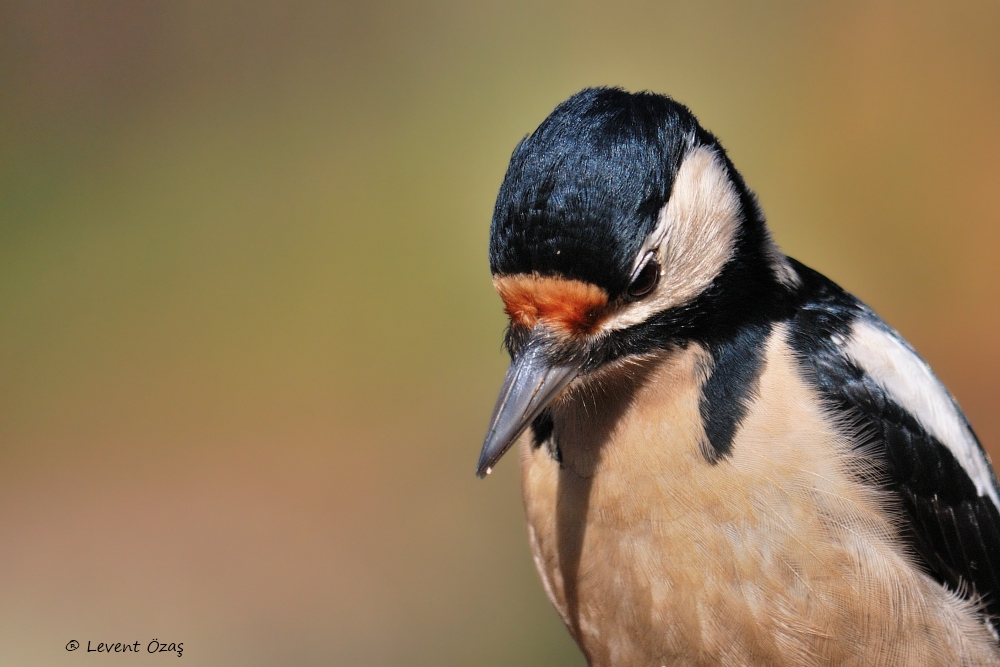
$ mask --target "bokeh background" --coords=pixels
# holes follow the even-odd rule
[[[718,135],[761,199],[781,247],[863,297],[916,346],[957,396],[995,460],[1000,460],[1000,261],[1000,4],[993,2],[534,2],[443,2],[24,1],[0,3],[0,665],[89,665],[85,642],[182,642],[187,665],[583,665],[543,594],[527,551],[514,458],[506,458],[487,482],[472,475],[481,439],[506,363],[500,344],[504,318],[490,284],[486,248],[492,204],[512,148],[560,101],[585,85],[610,84],[669,93],[685,103]],[[131,665],[167,657],[115,656]],[[85,643],[75,654],[62,648],[72,638]]]

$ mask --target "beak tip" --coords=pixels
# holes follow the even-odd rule
[[[476,476],[481,479],[484,479],[492,473],[493,467],[495,460],[491,460],[484,452],[477,465]]]

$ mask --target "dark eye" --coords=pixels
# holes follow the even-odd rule
[[[660,267],[658,263],[655,259],[650,259],[635,276],[627,289],[628,295],[633,298],[640,298],[649,294],[657,285],[660,273]]]

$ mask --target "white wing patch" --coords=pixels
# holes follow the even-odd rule
[[[858,321],[853,326],[851,336],[842,347],[843,351],[883,389],[898,404],[912,414],[919,424],[948,448],[974,483],[980,496],[988,496],[999,509],[1000,498],[993,484],[989,463],[950,395],[925,362],[906,344],[890,333],[868,322]]]

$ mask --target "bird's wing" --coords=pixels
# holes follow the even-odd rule
[[[959,407],[928,366],[905,341],[866,306],[821,275],[796,262],[804,283],[803,299],[791,321],[792,341],[811,380],[834,411],[856,421],[869,438],[865,452],[880,459],[887,489],[898,496],[905,518],[904,534],[930,574],[953,591],[980,596],[990,617],[1000,619],[1000,493],[989,460]]]

